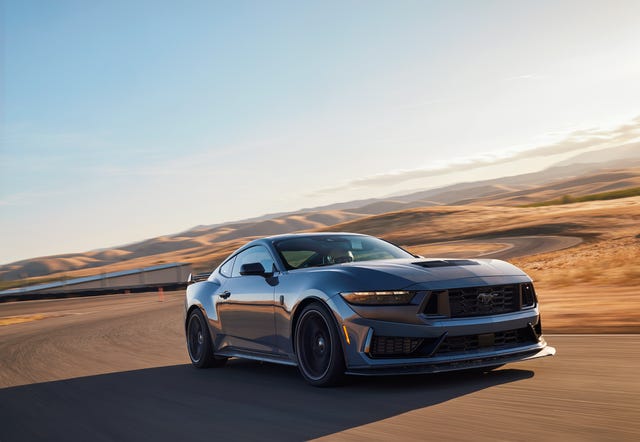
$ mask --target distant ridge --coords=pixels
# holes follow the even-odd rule
[[[295,212],[276,213],[234,222],[198,226],[183,232],[149,239],[135,243],[87,252],[33,258],[0,266],[0,281],[11,281],[37,277],[83,276],[105,271],[116,271],[178,261],[208,268],[223,256],[252,237],[299,231],[322,230],[334,225],[389,212],[398,212],[421,207],[473,205],[494,206],[517,206],[555,199],[566,195],[579,196],[640,186],[640,143],[575,156],[573,161],[589,161],[610,156],[614,160],[594,163],[561,164],[539,172],[467,183],[463,183],[386,198],[373,198],[302,209]],[[7,285],[0,283],[0,289]]]

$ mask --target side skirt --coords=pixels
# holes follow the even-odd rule
[[[293,366],[297,366],[297,363],[285,356],[283,357],[274,354],[243,350],[235,348],[224,348],[226,349],[216,352],[215,351],[215,356],[226,357],[234,357],[280,364]]]

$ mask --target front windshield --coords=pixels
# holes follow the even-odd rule
[[[411,254],[396,246],[387,242],[373,237],[352,235],[315,235],[281,240],[274,243],[275,247],[288,270],[337,264],[356,261],[364,261],[399,258],[413,258]]]

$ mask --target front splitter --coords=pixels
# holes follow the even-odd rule
[[[415,374],[425,374],[464,370],[495,366],[510,363],[520,362],[543,357],[555,355],[556,351],[554,347],[547,346],[542,349],[538,349],[504,355],[490,355],[460,360],[450,361],[442,361],[431,363],[427,362],[405,363],[400,363],[396,366],[388,365],[381,367],[372,366],[351,368],[347,370],[347,374],[352,375],[369,376]]]

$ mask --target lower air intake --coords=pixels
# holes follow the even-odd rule
[[[416,351],[423,341],[423,338],[373,336],[370,347],[370,355],[373,357],[398,357],[411,355],[412,353]]]

